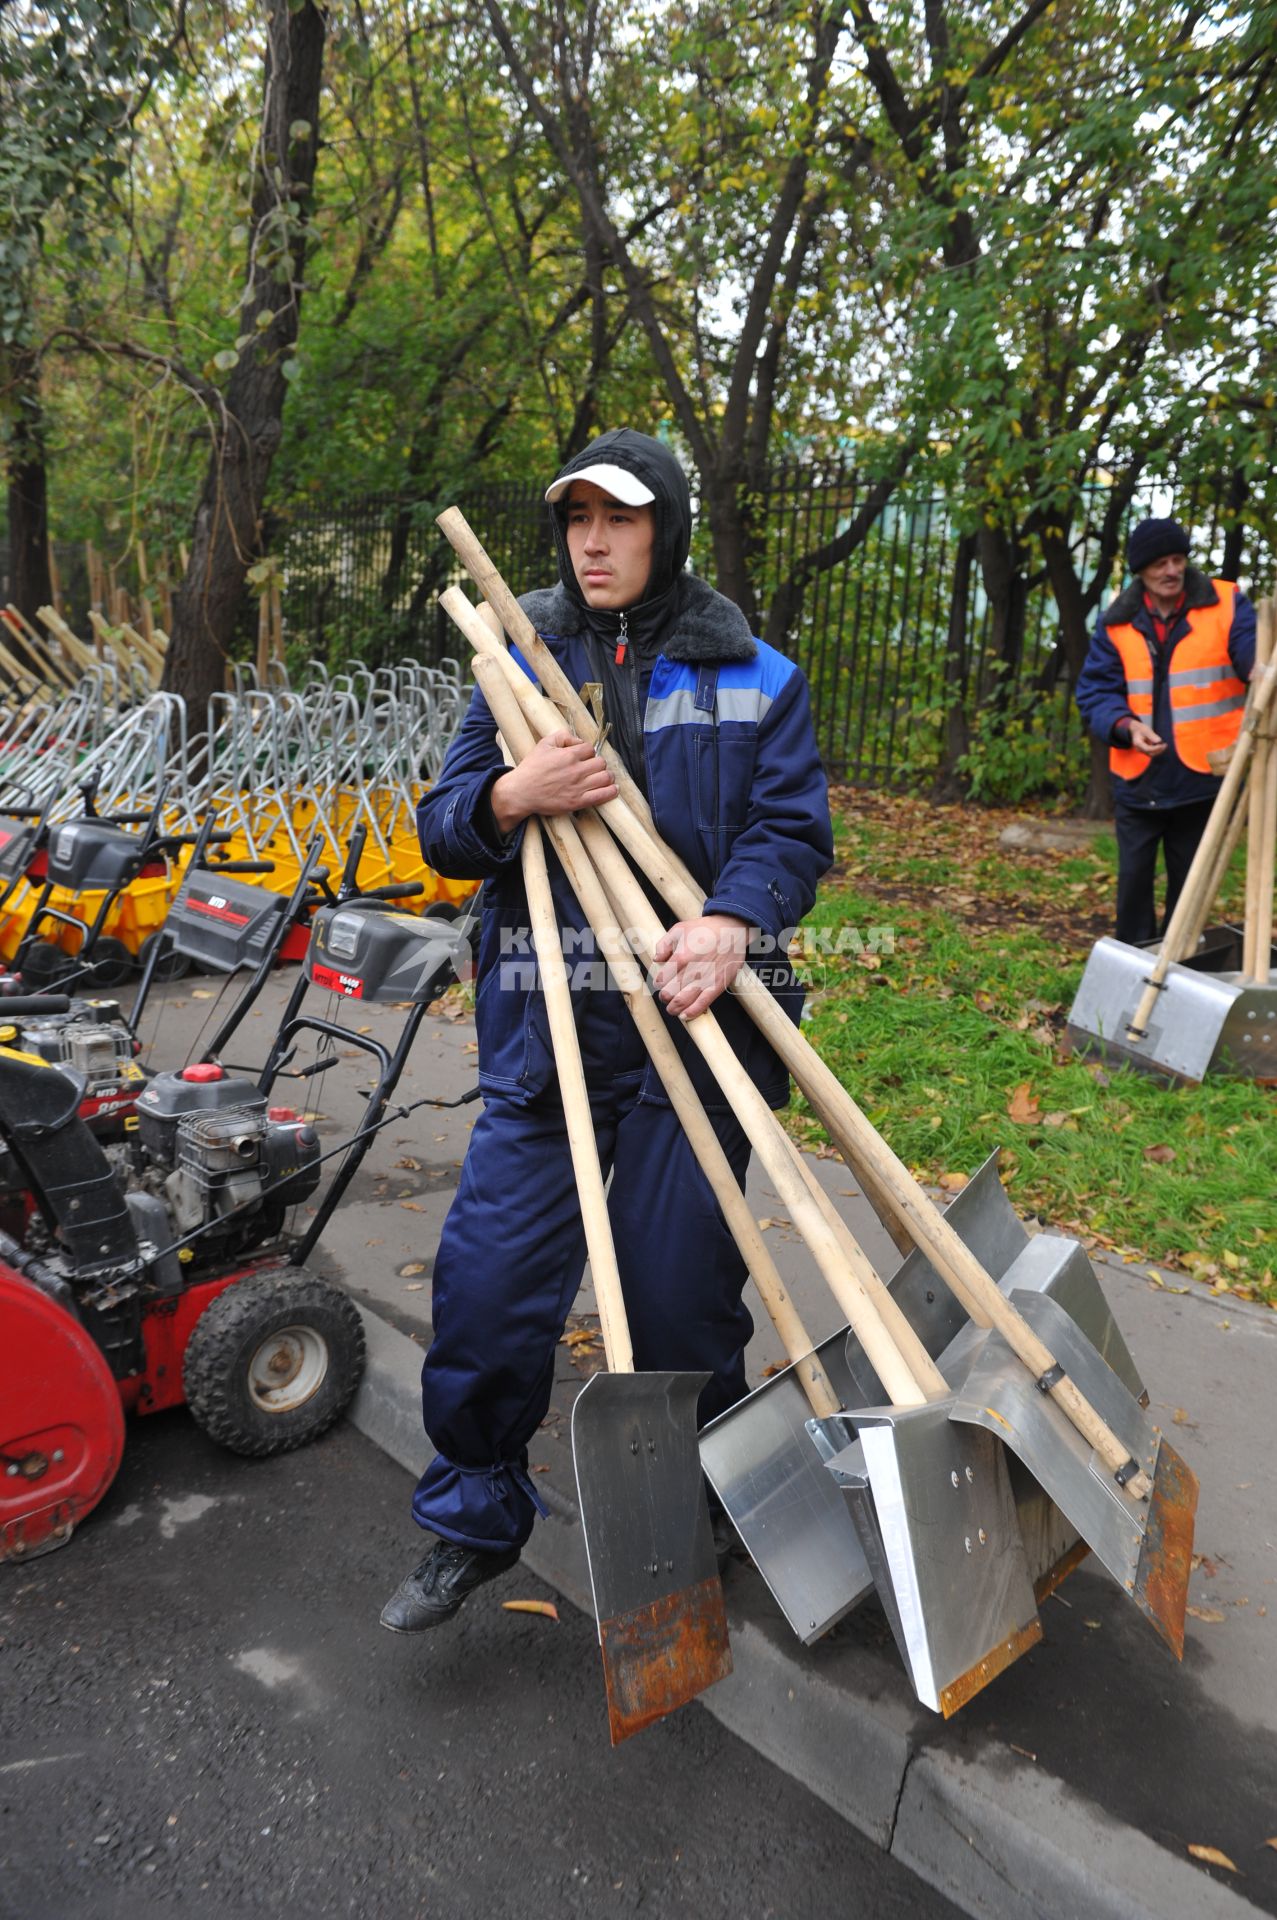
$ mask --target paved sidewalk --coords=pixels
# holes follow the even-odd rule
[[[1152,1409],[1201,1480],[1192,1607],[1182,1667],[1107,1576],[1087,1562],[1044,1607],[1045,1640],[946,1724],[916,1704],[879,1608],[872,1601],[810,1650],[798,1643],[753,1568],[735,1569],[727,1587],[736,1673],[702,1698],[707,1709],[970,1913],[1004,1916],[1141,1915],[1153,1920],[1277,1911],[1277,1741],[1277,1498],[1272,1477],[1277,1316],[1147,1269],[1098,1262],[1097,1272],[1151,1394]],[[372,1365],[353,1409],[356,1425],[413,1472],[426,1461],[415,1392],[422,1350],[429,1340],[430,1264],[476,1108],[422,1112],[387,1130],[388,1143],[371,1156],[326,1237],[323,1261],[368,1310]],[[591,1602],[572,1471],[568,1415],[580,1379],[563,1348],[553,1409],[534,1454],[553,1517],[539,1527],[526,1557],[534,1571],[587,1612]],[[473,1025],[428,1020],[401,1092],[403,1098],[455,1098],[474,1082]],[[755,1177],[750,1195],[785,1277],[816,1340],[841,1324],[766,1182]],[[897,1259],[840,1162],[811,1163],[884,1273]],[[350,1117],[352,1091],[331,1086],[322,1095],[324,1132]],[[768,1327],[750,1346],[752,1378],[781,1357]],[[1216,1847],[1235,1862],[1236,1874],[1195,1863],[1189,1845]],[[349,1008],[352,1025],[394,1020],[381,1009]],[[405,1513],[404,1564],[417,1543]],[[576,1312],[594,1311],[588,1276]],[[402,1568],[386,1568],[388,1590]]]

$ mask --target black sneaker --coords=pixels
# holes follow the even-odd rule
[[[423,1631],[452,1618],[472,1591],[516,1565],[521,1549],[515,1548],[495,1552],[479,1550],[441,1539],[416,1569],[406,1577],[379,1615],[381,1624],[394,1632],[410,1633]]]

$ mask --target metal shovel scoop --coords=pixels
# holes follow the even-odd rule
[[[566,973],[538,825],[528,820],[521,850],[535,946],[545,997],[609,1371],[590,1380],[577,1397],[572,1416],[573,1453],[606,1685],[611,1736],[614,1745],[693,1698],[732,1669],[726,1619],[696,1441],[696,1402],[709,1374],[635,1372]]]
[[[1011,1301],[1121,1439],[1150,1482],[1148,1495],[1136,1499],[1123,1489],[1047,1393],[1040,1391],[1000,1333],[991,1332],[956,1401],[952,1419],[986,1429],[1017,1455],[1174,1652],[1182,1659],[1185,1612],[1197,1494],[1197,1480],[1139,1403],[1060,1304],[1049,1295],[1016,1290]]]

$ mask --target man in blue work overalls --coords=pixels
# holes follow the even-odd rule
[[[602,435],[569,462],[549,488],[561,582],[521,603],[575,686],[601,682],[610,741],[648,797],[658,830],[707,891],[702,916],[670,927],[658,955],[657,988],[680,1051],[742,1186],[751,1149],[681,1024],[714,1004],[737,1053],[773,1107],[784,1103],[789,1085],[783,1065],[725,991],[748,955],[766,953],[768,982],[796,1020],[802,996],[785,962],[784,935],[804,918],[833,855],[828,799],[801,671],[753,635],[741,611],[686,569],[692,521],[688,481],[667,447],[624,428]],[[516,768],[506,771],[490,710],[479,692],[417,819],[425,858],[443,875],[486,880],[475,995],[483,1099],[433,1273],[433,1338],[423,1369],[423,1417],[435,1453],[413,1496],[413,1517],[436,1543],[384,1607],[381,1623],[398,1632],[420,1632],[452,1616],[473,1589],[514,1565],[541,1506],[526,1469],[528,1442],[549,1407],[556,1347],[581,1280],[586,1248],[542,994],[534,973],[520,855],[523,821],[605,803],[617,793],[604,759],[566,730],[544,741]],[[547,845],[554,902],[569,959],[578,1029],[622,1280],[636,1368],[710,1372],[698,1409],[703,1424],[746,1392],[743,1354],[753,1326],[741,1297],[746,1270],[619,993],[594,962],[577,901]]]

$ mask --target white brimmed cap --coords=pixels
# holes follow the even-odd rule
[[[612,463],[600,462],[571,472],[556,479],[546,491],[545,498],[548,503],[556,503],[568,492],[575,481],[592,482],[612,498],[624,505],[638,507],[650,504],[656,499],[654,492],[628,470]]]

